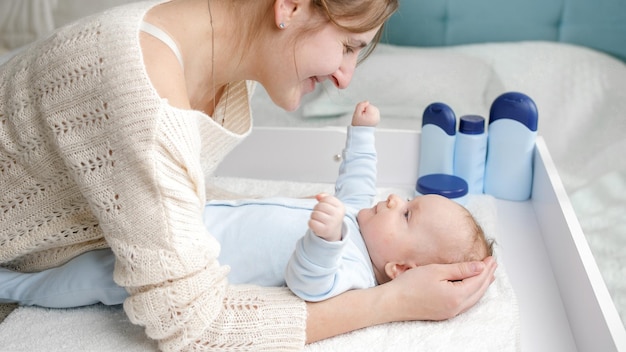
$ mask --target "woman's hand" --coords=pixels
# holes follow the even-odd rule
[[[475,305],[484,294],[493,280],[497,264],[491,256],[480,262],[468,262],[452,264],[433,264],[410,269],[390,282],[369,289],[349,291],[325,301],[314,303],[307,303],[308,314],[307,323],[307,342],[309,343],[358,329],[384,323],[395,321],[426,320],[443,320],[454,317]]]
[[[399,314],[394,320],[443,320],[451,318],[467,310],[476,304],[484,294],[494,279],[494,274],[497,264],[491,256],[480,262],[469,262],[453,264],[435,264],[419,267],[406,271],[388,284],[393,293],[397,298],[390,301],[396,304],[388,309]]]

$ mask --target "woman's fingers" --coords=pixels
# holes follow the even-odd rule
[[[469,262],[450,264],[435,264],[427,265],[408,270],[386,285],[392,285],[391,291],[400,296],[397,313],[404,320],[443,320],[451,318],[467,310],[476,304],[484,294],[493,280],[496,264],[494,258],[487,258],[481,262]]]
[[[453,282],[454,285],[464,285],[464,289],[469,293],[465,300],[460,301],[459,308],[459,314],[466,311],[477,303],[482,298],[492,282],[496,279],[494,275],[497,265],[493,257],[485,258],[483,271],[478,275],[468,277],[460,281]]]

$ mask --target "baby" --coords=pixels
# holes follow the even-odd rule
[[[389,281],[411,268],[432,263],[449,263],[472,260],[481,260],[492,254],[492,245],[472,216],[464,207],[444,197],[433,195],[418,196],[408,201],[393,195],[371,207],[376,194],[376,153],[374,143],[374,130],[380,119],[378,108],[368,102],[360,102],[356,107],[348,133],[334,195],[321,194],[312,199],[276,198],[211,201],[205,205],[203,217],[207,230],[220,244],[219,262],[230,267],[229,282],[237,284],[247,283],[268,286],[288,286],[295,294],[308,301],[324,300],[348,290],[369,287]],[[36,305],[48,307],[74,307],[101,302],[105,304],[121,304],[129,294],[113,281],[114,255],[109,249],[88,252],[59,267],[36,273],[17,273],[0,267],[1,282],[10,283],[0,287],[0,303],[17,302],[23,305]]]
[[[375,195],[376,174],[374,142],[371,129],[358,131],[355,126],[376,126],[380,118],[378,109],[367,102],[357,104],[350,128],[334,196],[319,195],[308,222],[309,229],[304,237],[298,240],[296,248],[287,266],[285,280],[290,289],[299,296],[310,301],[319,301],[341,293],[349,289],[370,287],[393,279],[407,270],[418,266],[435,263],[450,263],[483,259],[492,255],[492,241],[486,239],[482,230],[467,209],[453,201],[438,195],[419,196],[408,201],[392,194],[386,200],[369,207]]]

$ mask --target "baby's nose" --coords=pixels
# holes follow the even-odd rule
[[[397,195],[393,194],[392,194],[388,196],[387,201],[387,207],[391,209],[398,205],[399,198]]]

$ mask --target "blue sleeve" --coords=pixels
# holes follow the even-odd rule
[[[339,265],[342,250],[346,243],[346,237],[344,233],[345,223],[342,229],[342,239],[338,241],[329,242],[315,235],[311,229],[307,230],[306,234],[297,241],[295,249],[287,265],[285,273],[285,282],[292,292],[301,298],[308,301],[319,301],[330,294],[334,286],[335,278]]]
[[[343,157],[335,187],[335,196],[341,200],[347,206],[359,209],[370,207],[377,193],[376,184],[376,169],[377,159],[374,134],[376,127],[364,126],[349,126],[347,135],[346,144],[342,156]]]
[[[369,269],[363,265],[362,254],[354,245],[349,236],[360,236],[359,233],[350,232],[344,222],[341,241],[329,242],[317,236],[310,230],[297,242],[295,250],[287,265],[285,273],[285,282],[294,294],[307,301],[315,302],[324,300],[340,294],[351,289],[367,288],[375,285]]]

